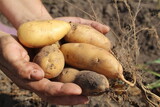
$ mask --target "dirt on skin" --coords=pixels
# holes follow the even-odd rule
[[[106,35],[111,41],[113,46],[112,50],[117,59],[120,61],[124,69],[124,75],[127,80],[134,82],[132,75],[136,75],[137,79],[137,83],[135,87],[130,87],[121,81],[119,80],[109,80],[110,84],[110,91],[100,96],[94,97],[89,97],[90,101],[87,105],[77,105],[73,107],[146,107],[159,106],[160,102],[156,101],[156,97],[152,97],[152,94],[148,94],[150,99],[153,103],[149,102],[145,96],[145,92],[142,85],[140,81],[145,85],[151,83],[160,79],[160,78],[144,70],[143,65],[150,61],[160,58],[160,41],[159,37],[160,33],[160,1],[158,0],[111,0],[43,0],[43,2],[50,14],[54,17],[73,16],[80,17],[88,19],[96,20],[111,27],[111,31]],[[51,105],[45,102],[41,101],[39,97],[32,93],[28,91],[20,89],[2,73],[0,75],[0,107],[54,107],[62,107],[64,106]],[[160,73],[160,64],[152,64],[147,66],[150,70]],[[160,96],[160,88],[155,88],[151,90],[151,91],[158,96]],[[0,14],[0,20],[4,23],[10,25],[8,21]]]

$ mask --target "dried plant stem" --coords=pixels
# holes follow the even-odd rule
[[[120,18],[118,10],[118,7],[117,0],[114,0],[115,3],[114,6],[116,10],[116,13],[118,21],[118,25],[121,31],[121,32],[125,34],[125,31],[122,30]]]
[[[127,4],[127,0],[124,0],[124,2],[129,12],[130,17],[132,22],[132,26],[134,41],[134,47],[136,51],[135,52],[135,59],[136,59],[135,63],[137,64],[137,60],[139,55],[139,50],[137,37],[136,30],[136,18],[141,8],[140,9],[141,0],[139,0],[138,5],[136,10],[135,15],[132,15],[132,12],[130,7],[128,3]]]
[[[100,21],[97,16],[97,15],[93,7],[93,2],[92,4],[91,0],[87,0],[90,5],[90,6],[95,18],[95,21],[99,22]]]
[[[139,75],[139,80],[137,82],[137,86],[142,90],[145,95],[146,100],[152,105],[156,107],[160,106],[151,100],[150,99],[149,97],[148,99],[148,94],[152,96],[154,98],[160,103],[160,97],[148,90],[147,90],[145,86],[143,85],[141,76],[139,74],[138,77]]]
[[[157,32],[156,28],[152,27],[154,28],[150,28],[146,27],[147,28],[141,28],[141,29],[136,31],[136,35],[139,33],[143,31],[153,31],[155,35],[153,36],[155,37],[157,41],[156,40],[157,44],[157,46],[160,50],[160,39]]]
[[[77,9],[87,15],[93,20],[96,20],[95,16],[92,15],[86,12],[80,8],[74,5],[66,0],[62,0],[67,3],[76,9]]]

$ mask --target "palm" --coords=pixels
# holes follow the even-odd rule
[[[81,93],[81,89],[78,85],[71,83],[64,84],[59,82],[53,82],[45,78],[44,79],[42,75],[34,75],[34,77],[32,77],[32,71],[41,70],[42,70],[38,65],[32,62],[29,62],[29,56],[27,52],[13,37],[10,36],[6,37],[1,37],[0,40],[0,50],[2,54],[0,56],[0,63],[1,65],[0,66],[3,72],[15,83],[20,87],[24,89],[27,89],[31,91],[36,93],[38,95],[43,99],[51,103],[56,104],[61,104],[65,105],[72,104],[79,104],[80,102],[83,103],[87,101],[87,98],[83,96],[79,96]],[[37,80],[39,81],[35,81],[35,79]],[[31,54],[33,54],[32,51]]]

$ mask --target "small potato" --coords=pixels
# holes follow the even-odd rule
[[[36,63],[44,70],[45,74],[45,78],[46,78],[50,79],[58,76],[62,71],[64,67],[64,57],[62,53],[59,49],[57,45],[55,43],[54,45],[46,46],[41,49],[39,53],[35,56],[33,61]]]
[[[104,35],[95,29],[90,26],[86,25],[71,23],[71,30],[69,32],[64,38],[67,42],[76,43],[86,43],[94,45],[100,47],[104,49],[109,50],[111,49],[111,43],[109,39]]]
[[[93,96],[101,95],[102,94],[106,92],[109,87],[109,84],[107,78],[105,76],[92,71],[90,71],[84,70],[86,71],[81,71],[76,77],[74,81],[75,84],[79,85],[82,89],[82,95]]]
[[[71,68],[65,68],[62,72],[58,77],[58,81],[65,83],[69,83],[70,82],[74,83],[78,85],[82,88],[82,95],[91,96],[95,96],[100,95],[106,92],[109,87],[109,84],[107,78],[105,76],[92,71],[82,70],[84,71],[79,71],[75,69]]]
[[[123,70],[121,65],[111,53],[106,50],[95,46],[90,44],[82,43],[66,43],[61,46],[60,49],[64,55],[65,59],[65,62],[70,65],[76,68],[89,70],[94,71],[101,74],[105,75],[107,78],[111,78],[115,79],[118,78],[122,80],[132,86],[134,85],[125,79],[123,75]]]
[[[58,80],[61,82],[66,83],[73,82],[75,80],[76,76],[79,72],[79,70],[72,68],[64,68],[60,75],[58,76]]]
[[[58,20],[45,20],[43,21],[33,21],[27,22],[21,25],[20,26],[18,29],[18,38],[21,43],[25,46],[31,48],[36,48],[41,47],[52,44],[63,38],[69,31],[71,28],[70,24],[66,22]]]

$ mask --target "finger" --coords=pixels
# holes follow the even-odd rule
[[[15,61],[14,62],[12,65],[16,72],[17,72],[16,75],[21,78],[24,79],[35,80],[39,80],[43,78],[44,76],[44,72],[37,64],[30,62],[28,62],[22,59],[17,59],[19,60]]]
[[[79,23],[89,25],[91,26],[102,33],[105,34],[108,32],[109,32],[110,29],[109,26],[104,25],[98,22],[94,21],[81,18],[78,20],[80,20]]]
[[[64,83],[66,84],[59,82],[52,82],[49,80],[45,78],[41,79],[43,80],[35,81],[33,81],[27,84],[30,86],[27,86],[33,88],[31,89],[36,89],[32,91],[35,91],[36,93],[39,92],[37,93],[42,93],[42,95],[49,96],[55,96],[70,95],[80,95],[82,91],[80,87],[78,85],[71,83]]]
[[[84,96],[80,96],[81,92],[82,92],[81,88],[77,85],[72,83],[66,83],[66,84],[58,82],[52,82],[47,79],[43,78],[45,79],[43,79],[39,81],[30,82],[28,87],[31,87],[31,89],[28,89],[33,91],[37,94],[44,100],[54,104],[61,104],[65,105],[72,104],[79,104],[86,103],[88,100],[88,98]]]
[[[85,19],[78,17],[59,17],[61,18],[56,18],[54,19],[62,20],[68,22],[78,23],[83,24],[90,25],[91,26],[102,33],[105,34],[108,32],[109,32],[110,28],[109,26],[101,24],[101,23],[94,21]]]
[[[13,73],[20,78],[25,79],[39,80],[43,78],[44,77],[44,73],[42,69],[36,64],[31,62],[29,62],[29,57],[25,49],[16,41],[11,37],[9,35],[8,37],[4,37],[1,43],[3,47],[2,46],[2,51],[3,55],[6,60],[12,67],[16,72],[17,73]]]

